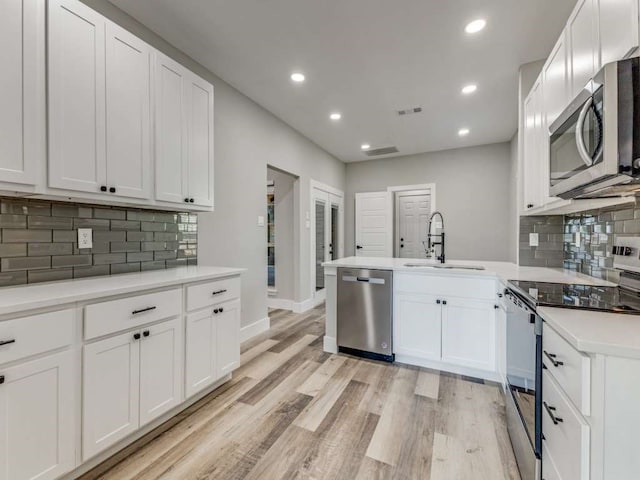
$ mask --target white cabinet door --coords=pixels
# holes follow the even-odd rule
[[[213,124],[214,94],[212,85],[191,73],[185,85],[187,89],[186,97],[188,101],[187,119],[188,123],[188,195],[190,202],[197,206],[214,207],[214,135]]]
[[[543,67],[542,76],[544,98],[543,109],[545,113],[545,122],[547,126],[551,125],[555,119],[559,116],[569,103],[569,97],[568,93],[569,83],[569,69],[567,63],[567,53],[566,30],[562,32],[559,39]]]
[[[639,45],[639,27],[638,0],[599,0],[599,32],[600,58],[597,66],[599,67],[611,62],[624,58],[634,49]]]
[[[182,333],[180,320],[176,318],[159,324],[144,328],[140,342],[140,427],[176,406],[182,401],[182,370],[183,366],[182,355]]]
[[[240,301],[235,301],[218,307],[218,314],[213,313],[216,324],[216,334],[217,370],[218,368],[217,377],[219,378],[228,374],[240,366]]]
[[[49,150],[49,187],[96,193],[106,184],[105,157],[105,18],[76,0],[49,0],[48,5],[48,38]]]
[[[186,320],[186,343],[185,396],[190,397],[215,382],[217,375],[216,371],[217,353],[216,325],[213,315],[213,308],[208,308],[200,312],[189,315]]]
[[[155,157],[156,179],[156,200],[178,203],[188,201],[188,171],[187,162],[188,146],[186,117],[187,113],[187,105],[185,96],[188,73],[182,66],[160,53],[156,51],[155,80]]]
[[[394,298],[394,317],[393,352],[398,355],[408,355],[413,357],[434,360],[441,360],[441,326],[442,306],[436,302],[440,300],[434,296],[426,295],[418,295],[396,294]]]
[[[115,195],[125,197],[148,199],[151,195],[151,182],[150,91],[151,50],[147,44],[109,21],[106,25],[106,180],[108,187],[116,189]]]
[[[44,17],[45,3],[40,0],[3,0],[0,4],[0,63],[2,70],[0,77],[0,154],[0,182],[6,182],[29,185],[35,185],[38,166],[44,167],[45,156],[42,148],[44,144],[44,136],[41,128],[44,124],[44,97],[38,93],[44,91],[39,82],[43,81],[44,57],[42,51],[44,47]]]
[[[597,41],[597,0],[579,0],[567,24],[567,30],[569,49],[570,86],[567,104],[585,87],[587,83],[594,75],[598,52]]]
[[[85,461],[138,429],[139,423],[139,359],[140,353],[139,340],[134,339],[134,332],[119,335],[84,346],[83,395],[83,460]]]
[[[543,148],[540,137],[542,124],[542,81],[540,78],[534,85],[530,93],[524,103],[524,123],[523,146],[523,189],[524,211],[541,206],[543,202],[543,173],[544,167],[542,163]]]
[[[442,360],[449,363],[483,370],[496,371],[495,358],[495,313],[494,304],[483,302],[476,302],[464,299],[447,299],[442,311]]]
[[[72,352],[66,351],[0,371],[0,468],[0,480],[52,480],[75,468],[75,421],[77,405],[73,377],[74,372]]]

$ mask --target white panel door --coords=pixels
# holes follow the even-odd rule
[[[397,256],[401,258],[424,258],[425,254],[425,245],[427,241],[427,233],[430,215],[431,215],[431,196],[427,194],[398,194],[397,198],[398,206],[397,212],[398,216],[398,223]]]
[[[418,295],[396,294],[394,297],[393,352],[398,355],[408,355],[413,357],[439,361],[441,357],[441,324],[442,308],[435,296],[425,295]]]
[[[40,89],[38,81],[42,79],[40,69],[44,68],[44,59],[41,54],[44,44],[44,2],[33,0],[3,0],[0,4],[0,64],[3,70],[0,79],[0,181],[30,185],[35,185],[38,165],[38,161],[44,162],[45,158],[36,147],[44,139],[32,136],[39,131],[37,125],[44,124],[44,118],[38,118],[39,114],[44,112],[44,99],[37,94]],[[38,104],[39,99],[43,104]]]
[[[639,45],[639,29],[638,0],[599,0],[599,32],[600,58],[597,66],[599,67],[611,62],[619,60],[625,57],[634,49]]]
[[[568,103],[585,87],[587,83],[594,75],[598,49],[597,44],[597,0],[579,0],[567,24],[567,30],[569,50],[570,85]]]
[[[140,427],[176,406],[182,401],[183,362],[182,357],[182,325],[178,318],[144,328],[140,342]]]
[[[476,302],[465,299],[446,299],[442,311],[442,360],[448,363],[490,371],[496,371],[495,358],[495,312],[494,305],[483,302]]]
[[[139,426],[139,403],[140,339],[134,339],[134,332],[130,332],[84,346],[83,395],[83,460],[85,461],[137,430]]]
[[[148,199],[151,195],[151,182],[150,93],[150,85],[151,51],[148,45],[115,24],[108,22],[106,28],[106,147],[107,184],[111,188],[116,188],[115,195],[134,198]]]
[[[219,313],[214,315],[214,319],[216,323],[216,334],[217,342],[216,346],[217,358],[218,378],[227,375],[240,366],[240,301],[235,301],[218,307]]]
[[[543,67],[542,78],[544,97],[544,108],[546,125],[550,126],[557,117],[559,116],[569,103],[569,69],[567,63],[567,45],[565,31],[563,31],[559,39]]]
[[[4,370],[0,368],[0,480],[52,480],[75,468],[75,422],[77,406],[73,376],[74,372],[72,352],[67,351],[15,366]]]
[[[355,193],[355,228],[356,256],[371,257],[393,257],[393,252],[392,204],[390,192],[375,192],[371,193]]]
[[[48,10],[49,20],[48,24],[49,54],[48,59],[49,103],[49,187],[89,192],[100,192],[100,187],[106,185],[105,148],[105,18],[76,0],[50,0]]]
[[[185,96],[186,90],[184,86],[188,73],[182,66],[160,53],[156,52],[155,78],[154,82],[155,94],[155,142],[156,200],[178,203],[188,202],[188,177],[187,154],[188,145],[186,116],[187,112],[187,106]]]
[[[196,76],[191,74],[185,84],[187,91],[186,95],[188,107],[187,111],[188,131],[188,195],[190,203],[198,206],[213,207],[214,203],[214,130],[213,122],[214,94],[212,85]]]
[[[214,383],[217,378],[216,366],[217,362],[217,352],[216,324],[213,315],[213,308],[208,308],[198,313],[188,315],[186,321],[186,347],[185,356],[186,360],[185,371],[185,396],[188,398]]]

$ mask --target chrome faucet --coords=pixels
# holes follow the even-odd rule
[[[428,230],[427,234],[428,242],[428,251],[431,251],[431,248],[437,246],[435,245],[440,245],[441,249],[440,251],[440,255],[435,258],[441,262],[439,263],[445,263],[445,242],[444,221],[443,216],[440,211],[435,211],[430,217],[428,225]],[[432,224],[433,220],[436,215],[440,217],[441,224],[442,226],[440,234],[432,234]],[[438,238],[440,241],[434,242],[431,238]]]

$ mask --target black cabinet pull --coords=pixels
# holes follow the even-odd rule
[[[223,289],[216,291],[212,292],[213,297],[214,296],[222,294],[227,292],[227,289]]]
[[[145,330],[143,333],[144,338],[145,337],[149,337],[150,336],[150,332],[149,330]]]
[[[192,198],[190,198],[189,201],[190,203],[194,203],[194,199]]]
[[[563,419],[554,415],[554,413],[552,413],[556,411],[556,408],[548,405],[546,402],[543,402],[543,406],[544,406],[554,425],[558,425],[559,423],[563,422]]]
[[[564,363],[564,362],[556,360],[557,355],[556,354],[552,354],[548,353],[545,349],[545,351],[543,351],[544,355],[551,361],[554,367],[558,367],[565,364]]]
[[[0,375],[0,385],[5,383],[5,377],[4,375]]]
[[[158,307],[154,306],[153,306],[138,310],[134,310],[131,315],[135,315],[150,311],[154,310]]]
[[[224,309],[224,308],[221,307],[219,310],[220,313],[223,313]]]
[[[114,187],[110,187],[109,190],[110,193],[116,193],[116,188]]]
[[[359,249],[357,250],[364,248],[362,246],[358,245],[356,245],[356,249]]]
[[[441,300],[437,299],[436,302],[437,304],[441,304],[442,303]]]
[[[527,204],[527,208],[533,208],[534,205],[532,204]]]
[[[100,189],[101,192],[107,192],[107,187],[105,186],[101,186]]]
[[[443,300],[442,303],[443,305],[447,305],[447,301],[445,300]]]
[[[184,201],[186,203],[190,202],[189,201],[189,198],[185,198]]]
[[[498,298],[503,298],[503,294],[501,293],[499,293],[497,294]]]
[[[499,305],[494,305],[494,309],[499,309],[500,308]]]
[[[16,343],[16,340],[14,339],[10,339],[12,340],[0,341],[0,346],[8,345],[11,344]]]
[[[135,340],[139,340],[141,337],[140,333],[136,333],[133,335],[133,339]]]
[[[213,312],[214,314],[218,314],[219,313],[219,309],[214,309]]]

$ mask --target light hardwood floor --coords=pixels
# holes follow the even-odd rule
[[[296,315],[279,309],[270,312],[272,327],[270,331],[245,343],[242,349],[242,365],[233,375],[232,380],[163,427],[145,437],[84,476],[83,480],[105,479],[274,480],[312,479],[359,480],[482,480],[519,479],[505,424],[504,404],[498,385],[415,367],[376,362],[343,355],[331,355],[321,351],[324,331],[324,309],[320,307],[310,312]]]

